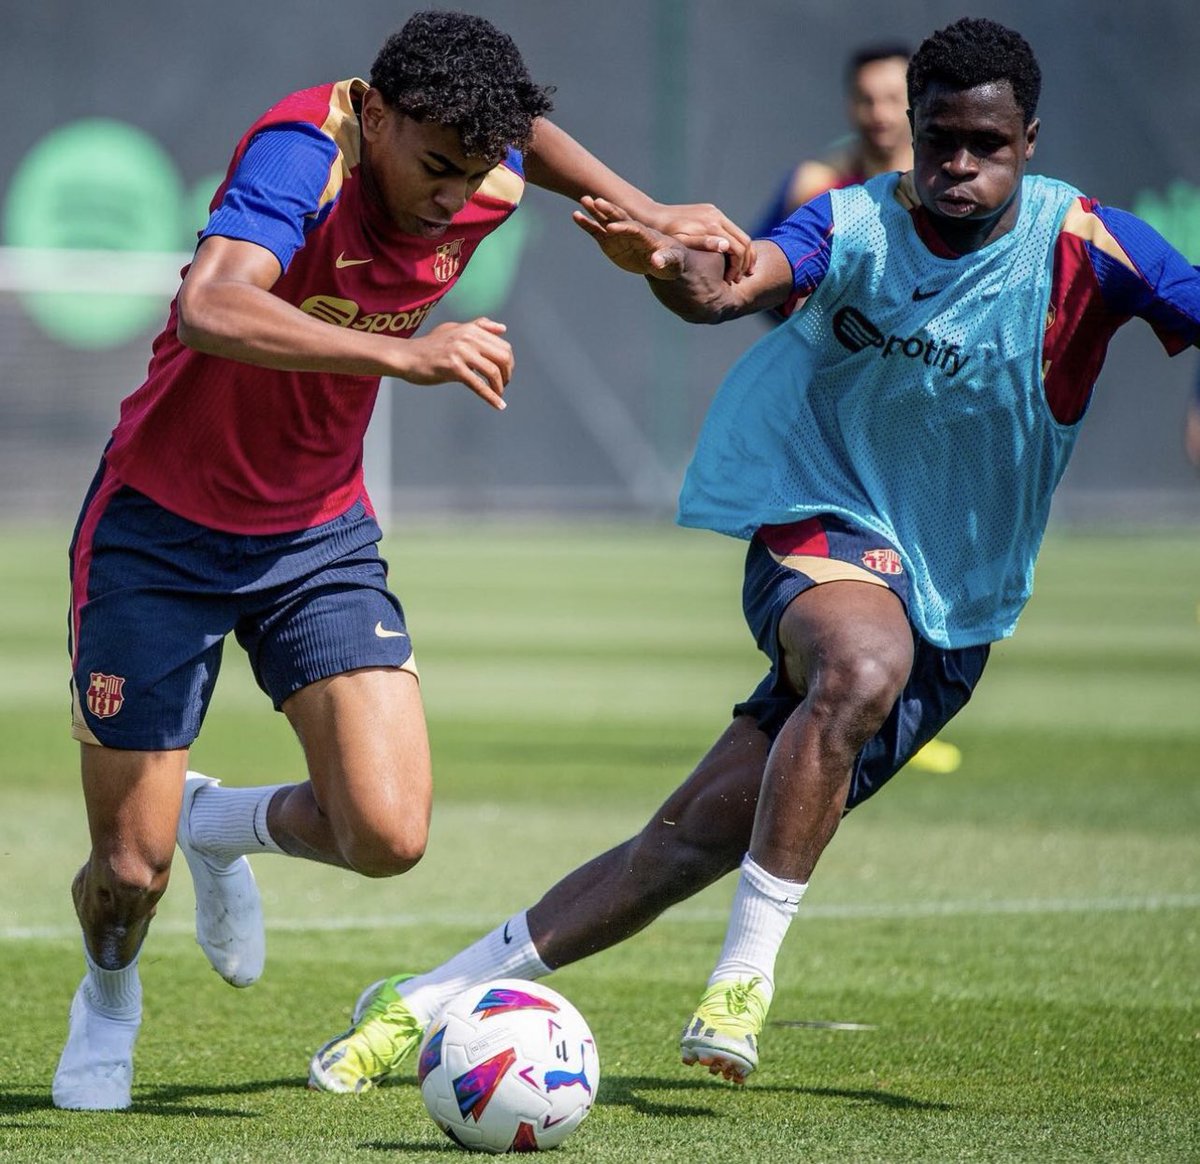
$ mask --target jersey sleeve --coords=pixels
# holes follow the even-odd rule
[[[799,302],[813,293],[828,271],[833,235],[833,220],[832,201],[828,192],[817,196],[797,209],[792,215],[779,224],[765,237],[780,247],[792,267],[793,287],[791,295],[777,311],[783,317],[790,315]]]
[[[524,156],[522,152],[513,146],[509,146],[506,155],[501,164],[524,179],[525,175],[524,166]]]
[[[1103,297],[1109,309],[1120,315],[1140,317],[1149,323],[1168,352],[1174,354],[1191,345],[1200,344],[1200,268],[1194,267],[1154,229],[1131,213],[1101,205],[1084,198],[1084,209],[1095,224],[1085,231],[1084,246]]]
[[[270,127],[253,136],[226,187],[220,204],[214,209],[199,238],[217,235],[256,243],[273,252],[285,271],[296,251],[303,246],[307,232],[322,221],[332,207],[333,201],[321,204],[338,152],[336,144],[315,125],[299,122]]]

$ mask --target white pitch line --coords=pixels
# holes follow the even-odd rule
[[[1071,913],[1115,913],[1200,908],[1200,894],[1166,894],[1140,897],[979,900],[855,905],[851,904],[802,906],[797,921],[918,919],[927,918],[999,915],[1045,915]],[[485,929],[497,925],[499,914],[432,912],[385,915],[341,916],[334,918],[285,918],[268,921],[267,930],[278,932],[306,932],[323,933],[365,929],[403,929],[434,924]],[[79,929],[73,926],[0,926],[0,941],[79,939]],[[727,911],[679,906],[669,911],[660,921],[691,924],[726,921]],[[154,924],[153,931],[158,934],[179,935],[192,933],[191,923],[167,922]]]

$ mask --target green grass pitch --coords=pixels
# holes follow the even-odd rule
[[[998,647],[974,701],[946,734],[966,755],[952,776],[907,772],[846,820],[825,857],[783,951],[760,1072],[740,1091],[677,1063],[676,1039],[721,943],[731,880],[676,909],[639,937],[550,979],[592,1022],[604,1073],[595,1111],[557,1155],[583,1161],[1158,1161],[1200,1158],[1200,543],[1182,533],[1158,536],[1052,536],[1043,552],[1036,595],[1014,640]],[[65,689],[65,531],[4,530],[0,583],[0,1160],[449,1162],[460,1155],[425,1116],[413,1079],[354,1099],[305,1091],[308,1054],[343,1023],[358,989],[384,972],[430,966],[522,906],[579,860],[633,832],[699,756],[762,671],[739,612],[741,546],[724,538],[659,526],[457,525],[408,531],[388,544],[393,579],[414,631],[434,745],[437,798],[429,855],[411,875],[383,883],[276,857],[257,862],[270,928],[267,974],[251,991],[232,991],[211,972],[191,935],[192,892],[182,862],[142,955],[145,1009],[130,1113],[89,1115],[54,1111],[48,1090],[82,960],[67,887],[87,848]],[[297,776],[300,752],[231,645],[210,721],[193,754],[194,767],[242,785]]]

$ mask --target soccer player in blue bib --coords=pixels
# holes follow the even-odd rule
[[[1053,493],[1069,457],[1113,332],[1134,315],[1146,320],[1172,355],[1200,342],[1200,273],[1142,221],[1026,170],[1037,143],[1040,69],[1022,36],[989,20],[963,19],[927,38],[909,65],[908,90],[914,169],[818,196],[758,244],[755,273],[737,284],[723,283],[721,259],[679,245],[609,203],[588,199],[575,217],[619,267],[646,276],[656,297],[688,321],[716,323],[761,310],[782,309],[788,320],[756,343],[729,373],[710,410],[681,494],[679,521],[748,540],[743,609],[771,669],[709,752],[638,835],[571,872],[534,904],[432,972],[376,982],[359,999],[353,1028],[316,1053],[313,1080],[334,1090],[360,1089],[394,1072],[440,1006],[460,990],[495,976],[536,977],[612,945],[735,868],[739,878],[724,946],[680,1041],[683,1061],[741,1083],[758,1064],[758,1041],[773,994],[776,956],[815,867],[845,812],[872,795],[963,707],[982,674],[991,642],[1011,634],[1026,600]]]

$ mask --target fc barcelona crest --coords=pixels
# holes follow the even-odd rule
[[[461,264],[461,250],[466,238],[459,238],[437,246],[433,264],[433,272],[436,279],[443,283],[447,282],[457,274]]]
[[[903,566],[899,554],[892,548],[880,548],[866,551],[862,555],[861,562],[869,569],[879,574],[892,575],[903,573]]]
[[[126,678],[97,672],[90,674],[90,682],[87,691],[86,702],[89,711],[98,718],[106,718],[116,715],[124,704],[123,689]]]

